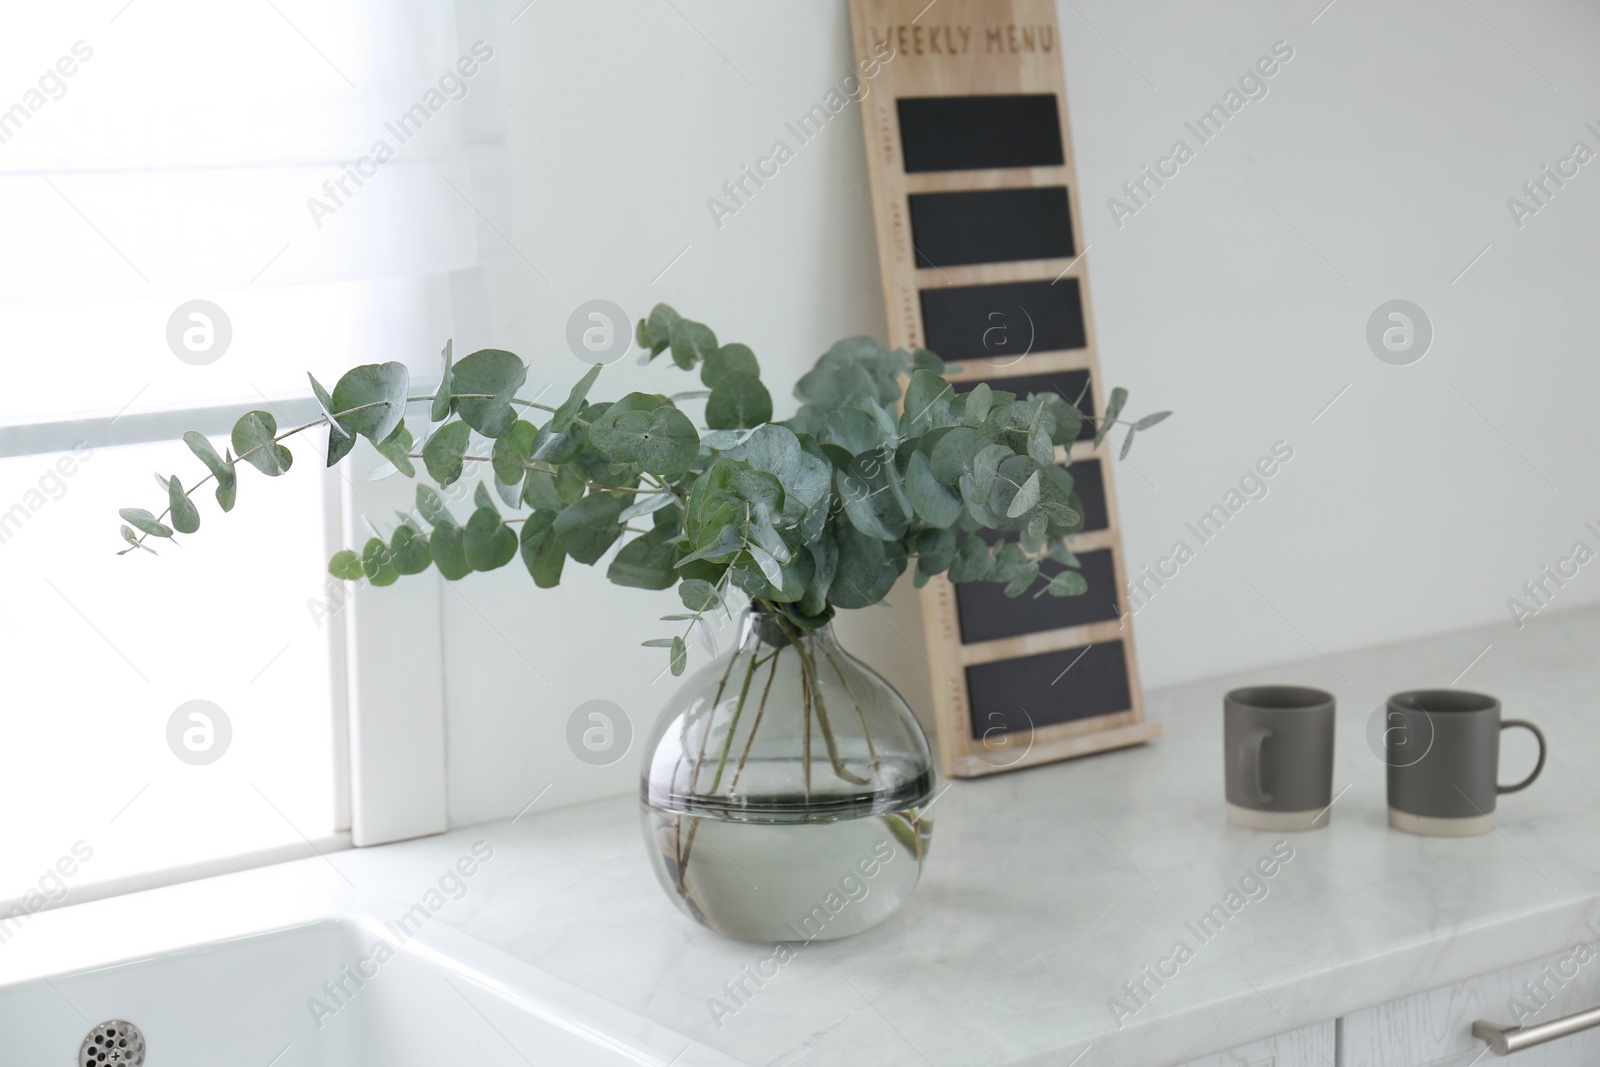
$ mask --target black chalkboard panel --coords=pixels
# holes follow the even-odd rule
[[[971,737],[981,738],[990,731],[1014,732],[1129,710],[1132,703],[1123,641],[1118,640],[971,666],[965,669],[971,710]]]
[[[1070,403],[1076,403],[1085,416],[1092,420],[1095,411],[1093,387],[1088,370],[1069,371],[987,379],[987,383],[992,389],[1010,392],[1022,400],[1028,396],[1054,391]],[[969,391],[978,384],[978,380],[970,379],[952,382],[953,390],[959,394]],[[1078,440],[1092,439],[1096,429],[1087,418],[1080,430]]]
[[[1075,253],[1067,191],[1064,186],[1018,188],[914,194],[909,197],[913,245],[919,267],[928,268],[968,264],[1072,257]]]
[[[1008,361],[1031,353],[1085,348],[1087,341],[1078,279],[1065,277],[1058,282],[1034,281],[924,289],[920,291],[926,346],[948,361],[977,360]]]
[[[1002,585],[989,582],[968,582],[955,586],[962,643],[970,644],[1119,618],[1116,577],[1111,551],[1104,549],[1082,553],[1079,558],[1089,591],[1083,595],[1071,597],[1035,596],[1031,593],[1015,598],[1005,596]],[[1049,578],[1067,568],[1051,560],[1044,560],[1040,571]]]
[[[897,100],[905,173],[1063,165],[1064,157],[1056,95],[1052,94],[976,96],[902,97]]]
[[[1109,525],[1109,508],[1105,493],[1104,474],[1100,459],[1092,458],[1073,462],[1070,466],[1070,472],[1074,480],[1074,491],[1078,496],[1084,518],[1083,532],[1104,529]]]

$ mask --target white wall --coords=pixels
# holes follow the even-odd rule
[[[1600,547],[1582,523],[1600,517],[1592,405],[1600,375],[1592,324],[1600,162],[1590,164],[1519,232],[1505,206],[1520,185],[1600,125],[1600,12],[1581,3],[1335,2],[1174,4],[1078,0],[1059,9],[1102,357],[1108,379],[1131,387],[1136,412],[1172,407],[1179,414],[1142,441],[1118,475],[1130,565],[1155,564],[1198,516],[1280,439],[1295,458],[1136,615],[1146,686],[1496,620],[1507,644],[1518,639],[1504,601],[1581,537]],[[563,338],[576,305],[603,296],[640,315],[659,299],[755,348],[778,397],[833,338],[885,331],[858,113],[845,113],[719,230],[705,202],[849,70],[852,52],[843,0],[748,5],[726,0],[539,1],[506,0],[500,46],[510,110],[514,218],[496,221],[516,246],[493,270],[493,336],[456,341],[513,348],[562,389],[583,370]],[[634,789],[638,743],[674,683],[643,639],[661,635],[672,596],[617,589],[571,563],[561,589],[543,592],[513,571],[471,578],[445,597],[452,817],[457,825],[513,814],[549,784],[541,807]],[[1261,55],[1285,39],[1295,57],[1148,205],[1117,228],[1105,201],[1158,156]],[[915,595],[904,589],[889,612],[860,612],[846,625],[853,647],[924,705],[927,692]],[[564,724],[575,706],[594,697],[616,701],[634,720],[635,752],[609,768],[589,768],[568,753]],[[1409,368],[1380,364],[1363,340],[1370,311],[1396,296],[1419,302],[1436,325],[1432,351]],[[631,360],[603,375],[598,395],[693,387],[671,366],[634,367]],[[1600,564],[1556,594],[1557,608],[1600,600]],[[1418,684],[1446,683],[1466,664],[1418,664]],[[1341,688],[1332,668],[1305,681]]]

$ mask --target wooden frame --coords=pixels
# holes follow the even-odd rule
[[[947,286],[1076,280],[1085,347],[1026,353],[1001,362],[970,360],[949,376],[954,381],[982,379],[1004,389],[1004,378],[1073,370],[1088,371],[1098,411],[1104,404],[1086,262],[1076,247],[1071,257],[919,267],[911,235],[910,198],[915,194],[1062,186],[1067,190],[1072,238],[1081,243],[1083,232],[1054,0],[912,0],[851,0],[853,37],[863,72],[874,59],[880,64],[864,104],[864,123],[880,262],[892,345],[910,348],[927,345],[921,293]],[[1112,550],[1116,619],[964,644],[955,589],[943,575],[930,580],[922,593],[927,653],[933,669],[935,712],[942,768],[948,776],[970,777],[1142,743],[1160,735],[1160,725],[1145,722],[1126,591],[1127,579],[1110,459],[1102,463],[1108,521],[1106,527],[1076,537],[1074,551]],[[1059,123],[1061,163],[907,173],[898,102],[903,98],[1012,96],[1053,94]],[[1128,706],[1114,712],[1029,729],[979,733],[975,727],[967,668],[1081,647],[1085,650],[1120,640],[1126,665]],[[1094,455],[1090,442],[1079,441],[1070,448],[1073,461]]]

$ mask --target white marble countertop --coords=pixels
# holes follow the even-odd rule
[[[1600,915],[1600,718],[1600,611],[1543,616],[1521,633],[1501,626],[1203,681],[1147,695],[1151,717],[1166,724],[1166,738],[1145,747],[951,785],[936,803],[933,847],[921,886],[901,914],[855,939],[808,945],[732,1015],[715,1022],[707,1002],[772,949],[716,937],[681,916],[660,890],[646,861],[634,798],[613,799],[377,849],[334,854],[329,860],[360,890],[412,901],[471,840],[488,839],[496,850],[462,898],[444,905],[439,920],[752,1065],[798,1065],[1162,1065],[1182,1062],[1572,946],[1583,921]],[[1389,692],[1453,682],[1501,696],[1508,714],[1539,722],[1553,746],[1543,777],[1525,792],[1502,798],[1492,835],[1464,839],[1419,838],[1386,826],[1384,764],[1367,748],[1366,721]],[[1337,800],[1329,829],[1288,835],[1244,831],[1223,821],[1220,703],[1227,688],[1265,680],[1321,685],[1339,698]],[[1189,928],[1284,840],[1294,853],[1219,932],[1204,942]],[[1119,1028],[1107,1002],[1182,939],[1194,956]],[[1503,781],[1521,777],[1531,753],[1511,748],[1509,731]],[[325,860],[289,864],[326,880]]]

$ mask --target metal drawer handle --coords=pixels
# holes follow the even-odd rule
[[[1473,1036],[1486,1042],[1490,1050],[1498,1056],[1504,1056],[1600,1025],[1600,1006],[1548,1022],[1528,1027],[1500,1027],[1483,1020],[1474,1021],[1471,1031]]]

